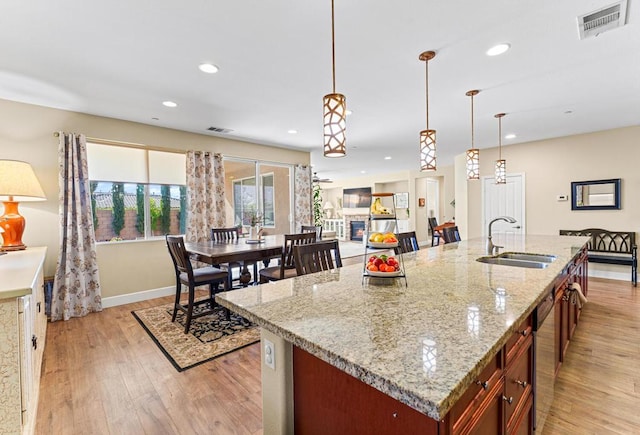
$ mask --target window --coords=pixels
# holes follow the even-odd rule
[[[259,218],[259,223],[265,227],[275,227],[274,182],[274,178],[273,174],[260,175],[262,189],[261,206],[258,208],[258,203],[255,177],[250,177],[243,179],[233,181],[234,220],[237,224],[248,225],[252,225],[254,217]],[[258,210],[263,210],[262,217]]]
[[[289,164],[259,161],[230,157],[224,157],[225,174],[226,226],[244,226],[243,231],[248,231],[246,226],[251,225],[251,217],[257,215],[260,219],[260,224],[268,228],[268,234],[286,234],[295,231],[293,227],[293,184],[294,172],[293,165]]]
[[[186,195],[185,154],[164,152],[102,144],[88,143],[87,145],[93,216],[97,241],[130,240],[143,239],[170,234],[184,233],[186,221]]]

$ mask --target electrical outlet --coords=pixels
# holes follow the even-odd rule
[[[274,344],[270,341],[264,338],[264,361],[267,366],[274,370],[275,370],[275,348]]]

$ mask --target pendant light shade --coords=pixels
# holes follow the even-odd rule
[[[342,157],[346,155],[346,138],[345,134],[346,130],[346,96],[335,92],[335,59],[334,14],[334,1],[331,0],[331,13],[332,55],[332,74],[333,92],[323,97],[324,142],[324,157]]]
[[[503,113],[500,113],[495,115],[499,122],[499,157],[495,164],[495,184],[506,184],[506,160],[502,159],[501,150],[501,137],[502,139],[501,119],[507,114]]]
[[[426,51],[420,54],[419,59],[420,60],[425,62],[425,77],[426,99],[426,129],[420,132],[420,171],[431,171],[436,170],[436,131],[429,128],[429,98],[428,75],[428,62],[435,57],[436,53],[433,51]]]
[[[471,97],[471,148],[466,151],[466,164],[467,180],[475,180],[479,179],[479,149],[475,149],[474,142],[474,96],[478,94],[480,90],[471,90],[464,94]]]

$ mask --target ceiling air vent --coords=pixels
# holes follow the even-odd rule
[[[213,132],[226,134],[231,132],[233,131],[232,129],[220,128],[212,126],[208,128],[207,129],[207,130]]]
[[[623,0],[614,4],[589,13],[581,16],[577,17],[579,34],[580,39],[584,39],[593,36],[597,36],[602,33],[625,25],[627,5],[627,0]]]

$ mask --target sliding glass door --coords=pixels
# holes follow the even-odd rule
[[[248,226],[258,222],[265,230],[266,234],[283,234],[292,232],[292,173],[293,169],[291,165],[280,164],[231,158],[225,158],[225,184],[227,211],[227,226]]]

